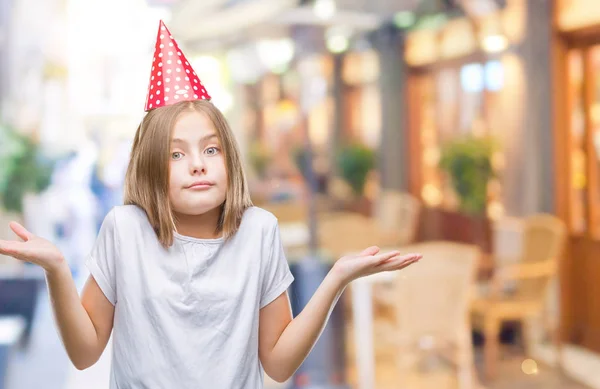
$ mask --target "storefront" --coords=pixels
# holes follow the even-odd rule
[[[555,111],[556,135],[555,146],[557,173],[556,197],[557,201],[557,212],[567,223],[570,235],[568,257],[562,269],[563,327],[565,339],[600,353],[600,286],[597,281],[600,270],[600,175],[600,8],[595,0],[560,0],[556,9],[555,28]]]
[[[302,166],[298,159],[305,147],[306,134],[310,139],[314,155],[314,167],[319,178],[320,191],[326,193],[331,189],[326,185],[336,169],[336,153],[340,147],[349,144],[362,144],[372,149],[379,147],[381,128],[378,55],[375,50],[368,49],[340,54],[324,52],[305,56],[292,63],[289,69],[280,73],[270,71],[260,76],[258,80],[245,84],[245,128],[248,135],[250,161],[257,179],[265,179],[283,192],[286,186],[303,187]],[[269,198],[278,197],[277,193],[265,194]],[[268,166],[268,172],[263,170]]]
[[[332,132],[334,106],[333,101],[333,62],[331,56],[315,54],[293,63],[284,71],[270,70],[261,73],[256,80],[245,83],[243,97],[244,104],[243,125],[247,140],[248,160],[250,164],[251,185],[253,189],[253,197],[257,203],[272,201],[292,200],[303,196],[304,188],[301,159],[305,144],[306,133],[309,134],[315,152],[318,156],[326,153]]]
[[[518,159],[514,156],[522,152],[518,143],[524,126],[524,65],[518,49],[523,37],[524,4],[520,1],[510,1],[505,7],[478,18],[461,16],[437,22],[437,26],[411,31],[407,36],[405,58],[409,68],[408,90],[410,154],[410,192],[422,200],[425,206],[420,239],[446,239],[475,242],[489,252],[491,248],[490,221],[508,214],[519,214],[514,193],[504,190],[518,180]],[[487,185],[487,192],[477,216],[469,215],[461,207],[461,198],[451,186],[448,174],[442,171],[440,164],[444,149],[450,142],[471,137],[491,140],[497,146],[490,156],[494,176]]]

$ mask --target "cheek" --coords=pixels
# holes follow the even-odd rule
[[[224,190],[227,190],[228,184],[228,177],[227,170],[224,166],[223,168],[221,177],[222,183],[222,187],[223,185]]]
[[[214,178],[218,180],[222,183],[227,183],[227,171],[226,167],[225,162],[222,158],[218,158],[220,159],[213,161],[215,162],[212,168],[218,177]]]
[[[228,178],[227,169],[224,162],[223,164],[222,162],[221,167],[221,175],[224,181],[227,182],[227,176]]]
[[[173,163],[170,167],[169,180],[169,193],[175,193],[182,185],[182,175],[179,167],[178,167],[174,164]]]

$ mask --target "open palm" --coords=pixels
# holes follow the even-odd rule
[[[358,278],[385,271],[394,271],[402,269],[416,262],[423,256],[415,253],[401,255],[400,251],[392,251],[384,253],[379,253],[380,247],[373,246],[366,249],[359,254],[345,256],[341,258],[335,263],[334,267],[339,275],[343,278],[345,282],[350,282]]]
[[[0,240],[0,254],[11,256],[19,260],[26,261],[40,266],[46,270],[48,270],[58,266],[64,262],[63,255],[57,247],[47,240],[40,237],[36,236],[28,231],[21,225],[12,221],[9,225],[13,232],[23,241],[12,241]]]

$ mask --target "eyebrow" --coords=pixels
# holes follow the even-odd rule
[[[218,138],[217,134],[215,133],[211,133],[213,134],[208,134],[200,138],[200,143],[204,142],[213,138]],[[180,143],[187,144],[188,142],[182,139],[178,138],[173,138],[171,141],[171,143]]]

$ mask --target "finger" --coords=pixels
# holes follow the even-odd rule
[[[10,241],[0,240],[0,254],[12,256],[18,255],[22,254],[23,248],[23,242]]]
[[[9,225],[10,227],[16,235],[24,241],[27,241],[33,237],[33,234],[31,233],[20,224],[16,222],[11,222]]]
[[[391,263],[387,263],[377,268],[378,273],[379,272],[383,272],[394,271],[400,270],[414,263],[418,262],[418,260],[407,260],[409,261]]]
[[[419,262],[419,259],[413,259],[399,264],[393,267],[390,271],[394,271],[403,269],[411,265]]]
[[[380,248],[376,246],[372,246],[364,250],[359,254],[362,256],[371,256],[377,254],[380,250]]]
[[[371,262],[376,265],[379,265],[401,254],[400,253],[399,251],[390,251],[392,252],[388,252],[376,255],[372,257],[372,261]]]
[[[390,270],[396,270],[401,268],[405,265],[411,264],[419,261],[423,256],[419,254],[406,254],[404,255],[399,255],[392,258],[384,262],[379,265],[381,270],[385,271]]]
[[[415,263],[419,262],[419,260],[414,260],[412,261],[411,261],[403,263],[396,267],[390,270],[391,271],[396,271],[401,270]]]
[[[420,254],[416,253],[400,254],[398,251],[397,254],[391,258],[388,259],[388,261],[404,261],[414,259],[419,259],[423,256]]]

